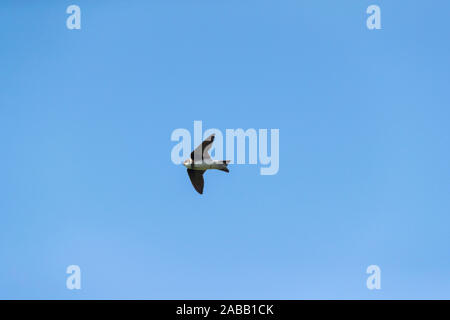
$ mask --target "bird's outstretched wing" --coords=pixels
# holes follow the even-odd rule
[[[206,171],[204,170],[197,170],[187,169],[188,174],[192,184],[197,192],[201,194],[203,193],[204,184],[203,173]]]
[[[197,147],[191,154],[191,159],[195,162],[206,160],[210,160],[211,159],[208,153],[212,146],[215,136],[216,135],[212,134],[202,142],[202,144]]]

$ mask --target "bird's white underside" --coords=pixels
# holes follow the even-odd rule
[[[194,165],[191,163],[186,164],[186,163],[183,164],[186,168],[194,170],[200,170],[217,169],[221,169],[225,167],[225,164],[224,166],[223,161],[214,160],[210,160],[206,162],[204,161],[194,162]]]

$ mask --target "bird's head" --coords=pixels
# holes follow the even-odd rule
[[[188,158],[190,159],[186,159],[183,163],[184,166],[188,168],[189,168],[192,162],[192,159]]]

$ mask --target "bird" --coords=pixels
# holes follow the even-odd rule
[[[204,184],[204,180],[203,175],[205,171],[211,169],[215,169],[223,171],[229,173],[229,170],[227,166],[230,162],[230,160],[212,160],[208,152],[211,148],[216,135],[212,134],[207,138],[191,153],[190,158],[186,159],[182,164],[187,168],[187,172],[191,182],[196,191],[200,194],[203,194]]]

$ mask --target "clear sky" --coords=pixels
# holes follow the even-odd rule
[[[60,1],[2,1],[0,5],[0,298],[113,299],[337,299],[450,298],[450,82],[449,1],[258,0]],[[258,165],[230,165],[230,174],[218,171],[206,173],[205,195],[196,194],[183,167],[171,163],[171,133],[179,127],[193,131],[193,120],[202,120],[204,129],[275,128],[280,130],[280,171],[274,176],[260,176]],[[369,31],[366,26],[366,8],[372,4],[380,5],[382,29]],[[366,289],[366,268],[373,263],[381,268],[381,291]],[[66,29],[66,8],[73,3],[81,7],[81,30]],[[66,289],[66,268],[70,265],[80,265],[82,290]]]

